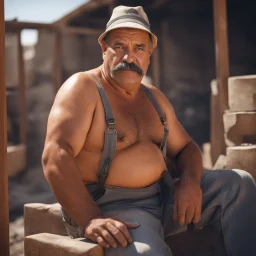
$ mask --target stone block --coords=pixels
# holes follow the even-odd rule
[[[251,111],[253,112],[228,112],[223,115],[224,126],[225,136],[225,142],[227,146],[236,146],[240,145],[244,143],[256,144],[256,111]]]
[[[243,146],[227,147],[227,162],[226,169],[241,169],[246,171],[250,173],[254,178],[256,181],[256,145],[241,145]]]
[[[24,205],[24,222],[25,236],[41,233],[48,233],[62,235],[66,236],[67,232],[65,228],[63,223],[60,209],[61,207],[59,203],[51,204],[32,203]]]
[[[11,145],[7,147],[7,164],[8,176],[11,177],[15,176],[18,173],[24,170],[26,166],[26,149],[25,145],[20,144],[18,145]]]
[[[85,242],[85,239],[72,239],[68,237],[45,233],[37,234],[25,237],[24,244],[24,248],[25,256],[41,256],[45,255],[50,256],[102,256],[104,255],[102,247],[98,245],[93,243]]]
[[[231,77],[228,79],[229,101],[229,107],[231,111],[256,111],[256,75],[249,75],[247,76],[241,76]]]
[[[211,143],[204,143],[202,147],[202,153],[203,167],[206,169],[212,169],[212,165],[211,152]]]
[[[215,170],[221,170],[226,169],[227,161],[227,157],[224,155],[220,155],[217,160],[212,169]]]

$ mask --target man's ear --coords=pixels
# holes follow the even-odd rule
[[[101,45],[102,53],[102,57],[104,61],[105,54],[107,49],[107,44],[104,42],[102,42]]]
[[[152,46],[149,50],[149,56],[151,56],[154,50],[154,48]]]

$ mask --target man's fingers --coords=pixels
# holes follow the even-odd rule
[[[195,207],[193,205],[189,205],[186,210],[185,217],[185,224],[187,224],[191,223],[192,220],[194,216],[195,211]]]
[[[178,221],[181,226],[183,226],[185,224],[185,220],[186,206],[184,203],[179,203],[178,201],[177,208]]]
[[[195,224],[199,222],[201,219],[201,206],[202,208],[201,204],[200,204],[196,207],[195,212],[193,220],[193,224],[194,222]]]
[[[117,248],[118,246],[116,241],[113,237],[108,231],[109,230],[103,229],[105,228],[100,228],[99,230],[99,234],[100,233],[102,238],[112,247]]]
[[[117,229],[123,234],[124,238],[125,239],[120,241],[120,242],[123,247],[126,247],[129,241],[130,244],[132,242],[132,238],[128,230],[126,225],[124,224],[125,222],[124,223],[120,221],[115,221],[114,224]],[[121,236],[118,237],[121,239],[123,239],[123,237]]]
[[[131,244],[132,240],[131,238],[126,238],[124,234],[114,225],[110,222],[109,221],[106,225],[106,227],[108,230],[120,245],[122,245],[122,246],[126,244],[127,240],[128,240],[129,244],[130,242]]]
[[[122,221],[126,226],[128,228],[137,228],[141,225],[138,223],[134,223],[123,221]]]
[[[94,236],[94,241],[98,242],[97,243],[105,248],[109,248],[110,246],[100,235],[96,234],[92,235]]]

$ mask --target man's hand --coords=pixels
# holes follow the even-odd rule
[[[124,247],[125,247],[130,243],[132,242],[132,238],[128,230],[128,228],[136,228],[140,225],[138,224],[123,221],[115,218],[105,218],[101,217],[103,218],[96,218],[90,221],[89,225],[85,228],[85,236],[91,240],[106,248],[112,247],[117,248],[119,244],[120,245]]]
[[[197,223],[199,222],[201,217],[202,197],[202,192],[201,188],[199,184],[193,181],[189,181],[187,180],[185,181],[178,181],[175,185],[174,198],[173,219],[178,221],[181,226],[191,223],[193,220],[193,223]]]

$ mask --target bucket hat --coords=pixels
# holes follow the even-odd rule
[[[98,41],[101,44],[107,33],[112,30],[119,28],[128,28],[139,29],[145,31],[147,31],[150,35],[151,33],[152,41],[152,47],[155,48],[157,44],[157,37],[151,32],[148,18],[142,6],[131,7],[129,6],[121,6],[114,7],[111,17],[106,26],[106,29],[104,33],[99,36]]]

